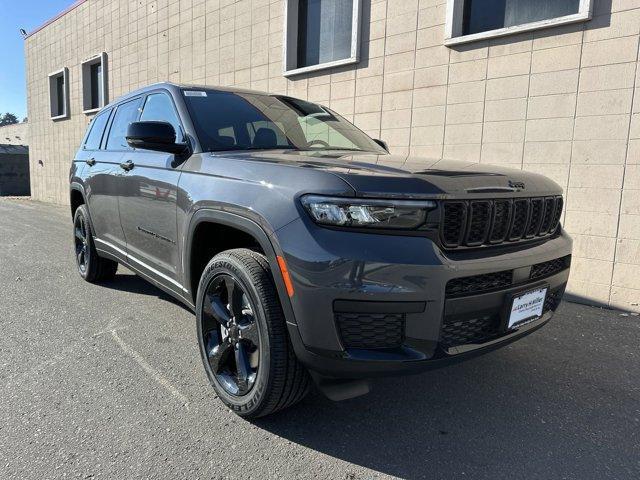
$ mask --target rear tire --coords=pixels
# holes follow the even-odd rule
[[[255,418],[268,415],[297,403],[309,392],[310,378],[305,368],[298,362],[289,339],[284,316],[267,260],[264,256],[248,249],[234,249],[217,254],[205,268],[199,284],[196,307],[198,341],[205,369],[210,382],[219,397],[232,411],[245,418]]]
[[[83,279],[91,283],[96,283],[113,279],[116,273],[118,267],[118,263],[109,259],[99,257],[95,247],[90,219],[87,206],[83,204],[76,209],[73,222],[74,228],[74,240],[76,264],[80,275]]]

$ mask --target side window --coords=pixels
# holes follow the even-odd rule
[[[176,142],[183,142],[181,124],[171,99],[167,94],[161,93],[156,93],[147,96],[140,120],[143,121],[161,121],[170,123],[173,126],[176,133]]]
[[[104,131],[106,125],[109,117],[110,111],[108,111],[100,114],[95,117],[91,123],[89,127],[90,130],[83,147],[86,150],[99,150]]]
[[[118,106],[113,119],[109,133],[107,143],[107,149],[114,150],[130,149],[126,142],[126,132],[129,124],[136,120],[138,112],[138,107],[140,103],[140,99],[136,99],[122,104]]]

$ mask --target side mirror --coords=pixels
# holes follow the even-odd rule
[[[378,139],[374,139],[374,141],[386,151],[389,153],[389,148],[386,142],[382,140]]]
[[[175,154],[185,154],[188,150],[187,144],[180,144],[176,143],[176,134],[175,130],[171,124],[167,122],[153,121],[132,122],[127,128],[126,139],[128,145],[134,148],[138,148]]]

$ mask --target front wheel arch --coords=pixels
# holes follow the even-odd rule
[[[267,234],[263,228],[252,220],[237,214],[208,208],[204,208],[196,211],[192,216],[184,236],[182,263],[184,275],[184,285],[188,292],[191,299],[195,304],[201,271],[194,269],[193,257],[194,251],[194,242],[199,240],[195,234],[201,224],[210,224],[232,229],[251,239],[256,247],[252,249],[264,255],[268,262],[271,270],[276,288],[287,322],[296,325],[291,305],[276,257],[283,255],[274,237]],[[225,249],[244,247],[251,248],[246,244],[228,245],[223,249],[215,252],[214,255]],[[203,268],[213,256],[212,254],[204,263]]]

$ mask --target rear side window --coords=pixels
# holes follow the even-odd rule
[[[171,123],[176,133],[176,142],[182,142],[182,132],[181,125],[172,101],[167,94],[161,93],[156,93],[148,96],[146,99],[140,119],[140,121],[159,121]]]
[[[138,113],[138,107],[140,103],[140,99],[136,99],[131,101],[124,103],[117,107],[108,136],[107,145],[107,149],[112,150],[126,150],[131,149],[126,142],[126,134],[129,124],[136,121]]]
[[[86,150],[99,150],[104,131],[106,125],[109,117],[109,112],[105,112],[96,116],[91,123],[89,127],[90,130],[83,147]]]

